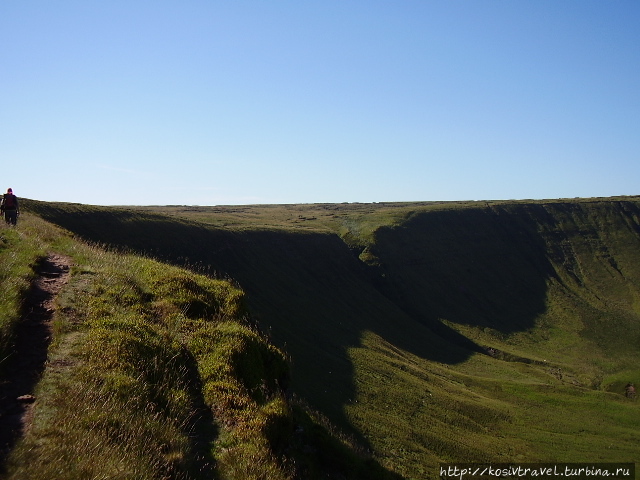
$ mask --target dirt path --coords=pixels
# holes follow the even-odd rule
[[[34,281],[28,294],[21,319],[16,332],[15,353],[7,362],[3,377],[0,381],[0,471],[7,455],[16,443],[28,430],[31,424],[33,405],[37,400],[34,394],[34,389],[44,370],[47,358],[48,348],[51,341],[52,330],[51,323],[55,309],[55,297],[62,287],[67,282],[71,260],[67,257],[55,254],[51,254],[44,260],[36,271],[38,275]]]

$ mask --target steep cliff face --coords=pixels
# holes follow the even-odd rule
[[[413,317],[437,330],[442,320],[484,331],[492,331],[502,337],[539,328],[542,320],[556,328],[568,328],[569,316],[575,318],[578,324],[572,327],[574,333],[593,340],[601,350],[633,352],[638,343],[640,330],[640,209],[636,202],[595,202],[499,205],[491,207],[415,213],[399,226],[380,228],[376,233],[368,261],[375,264],[381,278],[380,290]],[[561,314],[561,304],[570,310]]]

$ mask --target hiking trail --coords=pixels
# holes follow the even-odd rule
[[[0,470],[12,449],[20,438],[27,433],[32,423],[33,409],[37,399],[34,395],[34,389],[45,369],[52,332],[52,320],[56,308],[55,297],[68,280],[71,258],[51,253],[35,269],[37,276],[33,281],[22,309],[22,316],[16,329],[14,353],[3,366],[0,382]]]

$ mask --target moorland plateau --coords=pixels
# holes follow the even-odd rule
[[[640,404],[624,395],[627,383],[640,383],[640,201],[638,197],[555,200],[227,206],[104,207],[24,200],[24,222],[15,229],[4,229],[0,264],[27,242],[35,242],[32,264],[52,250],[72,257],[71,281],[61,294],[49,364],[64,356],[69,368],[46,368],[38,392],[32,427],[11,452],[6,469],[8,478],[18,478],[31,468],[30,478],[47,478],[47,462],[58,462],[61,478],[78,478],[78,467],[98,478],[435,478],[438,462],[635,462],[640,451]],[[70,400],[60,396],[61,385],[86,391],[83,405],[100,400],[115,412],[88,411],[83,419],[64,427],[51,424]],[[131,446],[151,428],[135,422],[171,424],[152,433],[160,444]],[[103,471],[95,472],[76,458],[98,450],[97,444],[110,447],[99,451]],[[52,438],[77,457],[64,463],[64,452],[54,451]],[[94,446],[83,445],[90,430]],[[115,415],[128,410],[142,413],[131,416]],[[141,457],[135,466],[122,458]],[[24,273],[10,274],[27,280],[32,273]]]

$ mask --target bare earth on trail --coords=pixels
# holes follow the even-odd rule
[[[37,268],[37,276],[33,282],[25,303],[21,320],[17,328],[14,353],[3,367],[2,379],[0,377],[0,467],[15,444],[30,428],[33,407],[37,399],[34,395],[34,389],[44,370],[52,332],[51,323],[55,309],[55,296],[67,281],[70,267],[70,258],[51,253]]]

